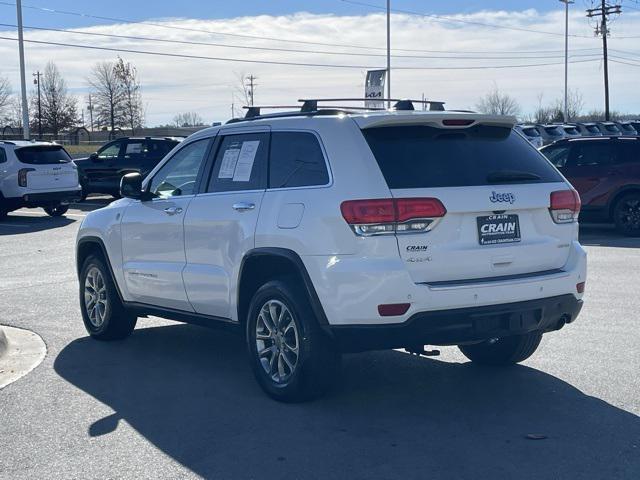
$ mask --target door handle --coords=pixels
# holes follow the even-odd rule
[[[168,207],[164,209],[164,212],[169,215],[173,215],[177,214],[182,213],[183,209],[179,207]]]
[[[238,211],[247,211],[255,209],[255,205],[254,203],[244,202],[241,202],[233,204],[232,208]]]

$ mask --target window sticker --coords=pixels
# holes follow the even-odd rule
[[[255,159],[260,143],[260,141],[246,141],[242,143],[234,173],[232,178],[234,182],[248,182],[250,179]]]
[[[143,144],[141,143],[128,143],[126,149],[126,154],[138,154],[142,152],[143,150]]]
[[[234,178],[234,174],[240,153],[242,149],[236,148],[230,148],[225,151],[222,161],[221,167],[219,171],[218,178],[223,179],[230,179]]]

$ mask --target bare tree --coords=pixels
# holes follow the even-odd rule
[[[577,90],[570,89],[568,92],[567,101],[567,114],[568,116],[567,121],[575,120],[577,118],[582,114],[584,107],[584,102],[583,95]],[[564,108],[564,100],[560,97],[556,102],[554,109],[563,112]],[[562,114],[562,119],[564,116]]]
[[[520,107],[516,99],[507,94],[500,91],[496,85],[493,89],[480,99],[476,106],[476,109],[483,113],[498,115],[512,115],[517,116],[520,112]]]
[[[200,126],[204,125],[204,121],[202,117],[196,112],[185,112],[176,115],[173,119],[174,124],[178,127],[189,127]]]
[[[114,66],[115,74],[119,82],[122,93],[122,109],[127,125],[131,130],[132,135],[135,135],[135,129],[143,127],[144,121],[144,112],[137,70],[131,63],[125,61],[119,57]]]
[[[12,94],[12,90],[11,85],[7,77],[0,77],[0,114],[4,115],[6,110],[10,105],[11,98]]]
[[[115,68],[115,63],[106,61],[96,63],[92,70],[88,81],[94,91],[93,96],[94,122],[100,127],[107,126],[110,132],[110,136],[113,138],[116,128],[120,128],[127,125],[127,118],[124,106],[125,93],[121,82]]]
[[[51,132],[56,138],[61,131],[76,125],[78,120],[77,105],[77,99],[69,94],[65,81],[54,62],[49,62],[46,66],[43,74],[41,78],[40,88],[41,92],[41,109],[40,107],[42,126],[43,130]],[[38,103],[37,92],[33,91],[31,96],[30,103],[30,107],[32,112],[30,116],[34,124],[32,128],[37,128],[38,123]]]
[[[252,94],[251,87],[247,80],[250,75],[245,72],[235,72],[236,81],[232,88],[232,98],[234,105],[233,112],[233,116],[237,118],[244,115],[242,108],[244,106],[248,106],[252,104]],[[253,84],[254,94],[256,85]]]

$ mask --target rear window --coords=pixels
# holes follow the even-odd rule
[[[540,135],[536,128],[523,128],[522,130],[525,135],[529,137],[540,137]]]
[[[587,125],[585,127],[588,132],[596,134],[600,132],[597,126],[595,125]]]
[[[559,127],[545,127],[545,130],[548,135],[553,136],[562,136],[562,133]]]
[[[603,125],[606,131],[614,133],[620,133],[620,129],[614,124],[605,124]]]
[[[579,134],[578,130],[574,127],[566,127],[565,130],[566,133],[570,135],[579,135]]]
[[[37,164],[41,165],[48,164],[54,164],[67,163],[72,160],[62,146],[33,146],[31,147],[25,147],[14,150],[19,162],[27,164]]]
[[[410,188],[427,188],[490,185],[496,183],[538,183],[563,181],[556,169],[523,138],[509,128],[479,125],[463,130],[448,130],[425,126],[382,127],[362,130],[390,189]],[[509,172],[538,176],[534,179],[523,177],[517,180],[495,181],[496,175]]]
[[[635,130],[631,125],[627,124],[624,124],[620,125],[620,127],[623,131],[631,133],[636,131]]]

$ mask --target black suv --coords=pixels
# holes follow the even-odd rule
[[[74,160],[78,168],[79,178],[82,189],[83,198],[92,193],[104,193],[119,197],[120,180],[122,176],[128,173],[137,172],[145,176],[160,162],[165,155],[181,142],[183,138],[173,137],[126,138],[117,139],[106,144],[87,158]]]

